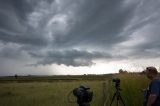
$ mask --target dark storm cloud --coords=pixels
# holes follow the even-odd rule
[[[65,51],[54,51],[52,52],[50,51],[46,53],[41,53],[37,54],[32,52],[30,52],[30,56],[31,54],[32,58],[34,58],[41,59],[37,62],[38,63],[33,65],[49,65],[55,63],[61,65],[59,64],[64,64],[68,66],[89,66],[93,64],[94,64],[93,60],[106,58],[107,59],[112,59],[117,58],[115,59],[122,58],[122,56],[113,56],[110,54],[98,52],[90,52],[86,51],[72,50],[67,50]]]
[[[143,27],[145,28],[138,33],[139,35],[142,34],[145,39],[144,41],[139,44],[134,46],[130,48],[127,49],[131,49],[132,52],[128,55],[131,56],[133,58],[144,58],[142,59],[149,58],[159,58],[160,56],[160,41],[159,37],[160,39],[159,33],[160,33],[159,29],[160,27],[160,23],[156,23],[158,24],[151,24],[147,27]],[[138,42],[138,39],[137,40]]]
[[[16,59],[17,59],[22,56],[21,53],[22,55],[22,51],[19,51],[19,48],[14,46],[6,46],[8,47],[3,47],[0,52],[0,57],[2,57],[3,59],[3,57],[7,58],[11,59],[9,58]],[[13,47],[14,47],[14,48],[13,49]]]
[[[135,11],[135,17],[134,15],[133,20],[130,24],[127,30],[127,32],[130,36],[131,34],[131,39],[135,39],[136,42],[137,40],[137,44],[132,46],[130,47],[125,49],[129,49],[131,51],[130,54],[127,55],[131,57],[131,58],[138,59],[143,58],[141,59],[146,59],[159,58],[160,56],[160,34],[159,36],[160,30],[159,31],[160,25],[160,6],[160,1],[157,1],[143,0],[137,7]],[[139,40],[139,39],[142,39],[140,43]]]
[[[27,63],[31,63],[39,65],[64,64],[68,66],[87,66],[94,64],[94,60],[102,59],[111,60],[115,60],[133,58],[139,58],[144,57],[150,58],[159,56],[159,52],[160,44],[159,35],[160,21],[159,23],[160,15],[160,1],[142,0],[76,0],[42,0],[38,1],[28,0],[0,0],[0,56],[4,58],[21,57],[28,55],[33,58]],[[16,44],[12,47],[8,46],[8,44]],[[126,43],[124,45],[120,43]],[[144,53],[142,52],[147,51]]]
[[[33,1],[33,2],[25,0],[15,0],[17,1],[9,0],[1,0],[0,3],[0,41],[7,43],[11,43],[9,42],[22,44],[39,45],[46,45],[47,43],[47,39],[42,35],[41,29],[35,29],[29,26],[27,22],[28,22],[28,18],[27,18],[30,13],[34,11],[34,5],[35,7],[37,3]]]
[[[30,37],[32,36],[27,34],[23,35],[16,33],[9,32],[9,33],[6,31],[2,31],[1,29],[0,36],[1,34],[0,39],[2,42],[9,42],[22,44],[26,44],[33,45],[42,46],[46,44],[47,42],[41,38],[34,36]]]
[[[159,31],[160,25],[160,5],[160,1],[141,0],[134,10],[135,10],[134,15],[131,20],[131,21],[126,27],[124,31],[124,35],[126,35],[130,37],[123,46],[122,48],[117,45],[119,48],[117,49],[121,50],[122,53],[131,59],[152,59],[159,58],[160,56],[160,35],[159,37],[160,29]],[[127,50],[127,54],[126,52]]]
[[[127,32],[131,31],[132,33],[137,31],[141,29],[147,25],[150,24],[155,24],[155,25],[160,22],[159,19],[160,15],[159,13],[160,9],[159,4],[160,6],[160,1],[156,1],[155,3],[155,1],[145,0],[141,0],[135,9],[135,13],[133,18],[132,16],[132,22],[130,23],[128,29],[127,27]]]
[[[73,46],[73,44],[84,46],[84,45],[97,46],[108,46],[108,47],[120,42],[124,41],[128,39],[128,36],[120,36],[123,32],[123,31],[127,24],[129,24],[130,21],[134,14],[134,11],[138,2],[125,6],[123,5],[124,1],[122,0],[116,1],[118,0],[111,0],[113,1],[107,0],[101,0],[103,1],[95,0],[94,2],[90,0],[87,0],[84,5],[83,3],[81,9],[78,11],[76,11],[76,15],[75,19],[79,20],[73,27],[69,33],[65,34],[65,36],[57,36],[56,35],[54,44],[60,46],[60,45],[65,46]]]
[[[28,4],[26,0],[15,0],[17,1],[9,0],[1,0],[0,3],[0,16],[1,14],[0,21],[0,28],[5,29],[7,29],[13,31],[13,29],[17,29],[16,28],[17,23],[15,21],[17,20],[18,23],[24,24],[26,22],[26,18],[29,13],[33,11],[33,8],[29,3]]]

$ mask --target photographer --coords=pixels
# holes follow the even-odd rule
[[[160,79],[158,77],[158,72],[156,68],[154,67],[147,67],[146,70],[146,75],[151,81],[148,88],[146,98],[147,102],[146,100],[145,106],[160,106]]]

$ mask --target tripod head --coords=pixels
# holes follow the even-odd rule
[[[120,87],[120,79],[119,78],[115,78],[112,80],[115,84],[116,91],[117,90],[121,90]]]

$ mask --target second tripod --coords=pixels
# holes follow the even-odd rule
[[[115,99],[116,97],[116,105],[119,106],[120,102],[124,105],[122,106],[125,106],[125,104],[121,96],[120,91],[121,91],[120,86],[120,79],[118,78],[114,79],[113,78],[113,82],[115,82],[115,86],[116,90],[112,98],[110,106],[111,106],[113,102]]]

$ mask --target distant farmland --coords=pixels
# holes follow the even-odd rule
[[[108,74],[104,75],[62,75],[46,76],[38,76],[34,75],[22,76],[12,76],[0,77],[0,83],[7,82],[48,82],[63,81],[77,81],[81,80],[79,81],[84,80],[104,80],[109,78],[112,77],[112,74]]]

